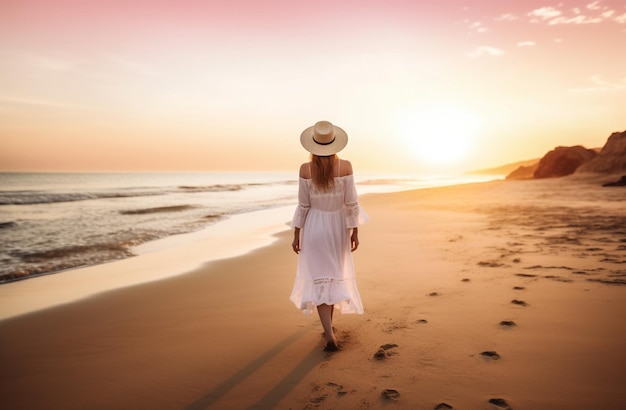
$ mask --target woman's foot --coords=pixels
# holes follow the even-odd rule
[[[324,351],[333,352],[337,351],[340,349],[337,341],[328,341],[324,349]]]

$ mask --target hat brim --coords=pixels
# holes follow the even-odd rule
[[[300,139],[300,141],[305,150],[317,156],[329,156],[338,153],[347,145],[348,139],[347,133],[344,130],[337,126],[333,125],[334,129],[334,141],[326,145],[317,143],[314,139],[314,126],[309,127],[302,132]]]

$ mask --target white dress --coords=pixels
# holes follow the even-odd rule
[[[350,230],[367,221],[368,217],[358,204],[358,198],[353,175],[334,178],[334,187],[328,192],[320,192],[311,179],[299,178],[299,202],[291,224],[292,228],[301,228],[301,250],[299,254],[296,279],[290,298],[293,303],[306,314],[312,313],[316,306],[323,304],[334,305],[343,313],[363,314],[363,307],[357,287],[351,251]]]

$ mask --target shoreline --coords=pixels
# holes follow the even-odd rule
[[[162,238],[140,244],[129,249],[135,256],[92,265],[25,277],[0,284],[0,321],[22,315],[95,296],[101,293],[186,274],[206,263],[243,255],[269,245],[276,241],[275,235],[288,229],[296,204],[234,214],[201,230]],[[469,178],[459,177],[452,179],[434,178],[433,186],[425,181],[416,187],[411,185],[390,185],[386,190],[378,188],[373,190],[367,185],[360,187],[359,198],[371,195],[384,195],[389,193],[493,182],[490,176],[485,176]],[[142,270],[141,274],[122,278],[116,271],[127,271]],[[201,246],[211,247],[211,255],[202,256]],[[184,258],[192,259],[175,265],[168,260]],[[64,281],[71,284],[69,289],[65,286]],[[24,300],[25,296],[34,301],[30,302]],[[159,256],[154,254],[165,252]]]
[[[223,221],[196,232],[172,236],[145,243],[132,249],[137,252],[137,256],[86,267],[42,275],[18,281],[3,283],[0,287],[0,321],[14,317],[82,300],[103,293],[131,286],[136,286],[186,274],[205,264],[224,259],[240,256],[272,244],[276,240],[276,235],[287,229],[294,207],[290,206],[283,206],[274,208],[234,215]],[[132,276],[118,274],[121,272],[135,272]]]
[[[0,235],[6,243],[0,251],[6,263],[1,268],[1,284],[66,272],[129,258],[154,246],[153,242],[176,245],[179,239],[200,238],[206,229],[234,215],[283,206],[295,205],[297,201],[293,180],[286,179],[287,173],[277,172],[262,176],[243,173],[239,176],[205,173],[190,176],[186,174],[131,175],[121,174],[88,175],[82,178],[55,178],[53,174],[35,174],[31,177],[14,177],[0,194],[0,202],[9,205]],[[361,194],[391,192],[435,186],[481,181],[486,177],[408,178],[383,174],[377,175],[371,174],[362,175],[363,181],[359,188]],[[91,202],[85,206],[81,203],[88,198]],[[34,195],[31,189],[40,190],[40,194]]]

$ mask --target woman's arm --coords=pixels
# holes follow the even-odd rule
[[[356,251],[359,245],[358,232],[358,227],[354,227],[353,229],[352,227],[351,242],[351,250],[352,252]]]
[[[296,227],[294,230],[294,236],[292,244],[292,247],[295,253],[298,254],[301,249],[300,242],[300,228]]]

